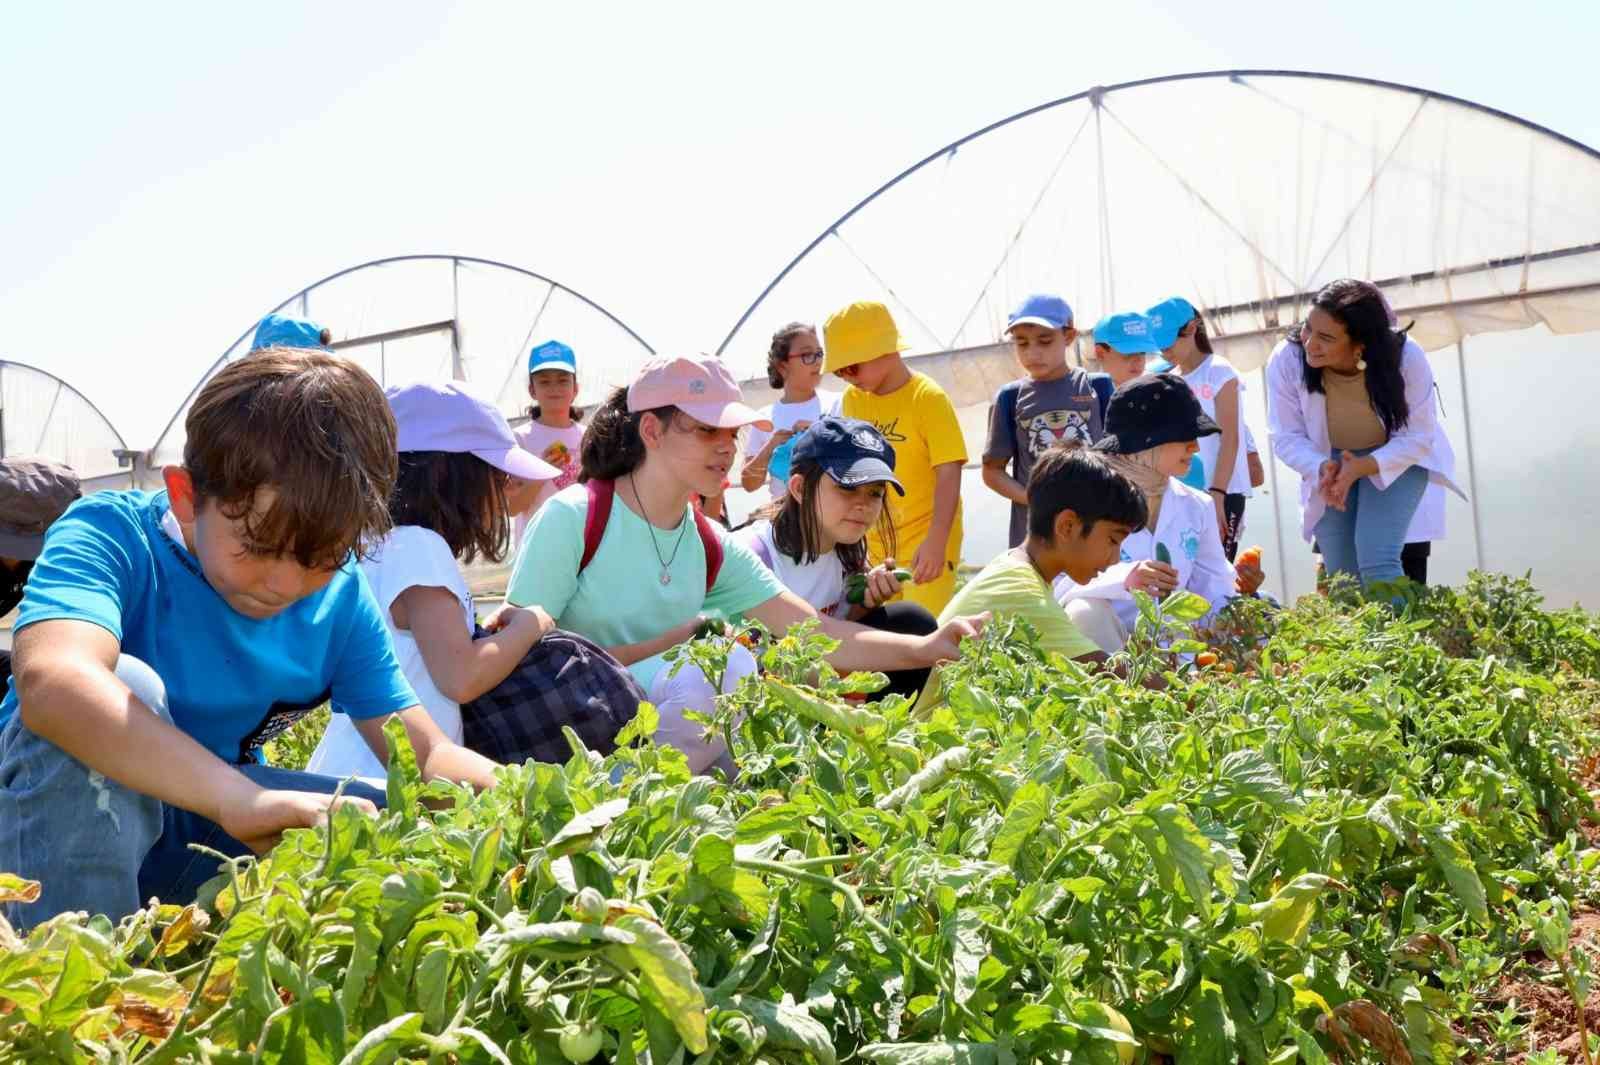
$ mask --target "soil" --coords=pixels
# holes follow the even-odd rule
[[[1522,1065],[1530,1052],[1554,1047],[1564,1062],[1583,1063],[1577,1012],[1570,996],[1557,976],[1557,966],[1535,948],[1522,959],[1525,963],[1513,974],[1504,976],[1487,998],[1486,1005],[1495,1012],[1514,1002],[1527,1026],[1519,1045],[1507,1048],[1506,1061],[1512,1065]],[[1573,914],[1571,938],[1574,950],[1582,950],[1590,957],[1592,967],[1600,970],[1600,911],[1588,910]],[[1600,991],[1592,992],[1585,1006],[1584,1018],[1592,1037],[1600,1032]]]

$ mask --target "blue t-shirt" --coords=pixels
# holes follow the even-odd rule
[[[26,586],[15,629],[54,619],[76,619],[99,625],[119,639],[122,652],[142,659],[163,679],[175,725],[226,762],[257,761],[261,746],[309,710],[330,699],[334,709],[359,719],[383,716],[418,704],[398,664],[392,642],[372,593],[353,558],[340,567],[328,585],[269,619],[255,620],[233,611],[205,580],[197,558],[162,528],[168,505],[166,493],[106,491],[79,500],[50,529]],[[17,711],[17,696],[10,684],[0,707],[0,727]]]

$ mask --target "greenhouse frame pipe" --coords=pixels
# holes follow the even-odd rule
[[[540,273],[510,263],[473,256],[437,253],[418,253],[370,260],[332,273],[301,289],[264,313],[277,313],[297,300],[301,301],[302,316],[309,316],[309,294],[320,287],[359,270],[405,262],[436,260],[452,262],[453,301],[457,298],[456,287],[458,266],[465,263],[505,269],[537,280],[569,294],[602,315],[625,332],[652,356],[656,354],[656,350],[636,332],[607,308],[574,289]],[[259,322],[259,318],[227,346],[220,358],[211,364],[191,391],[178,406],[149,450],[153,451],[165,440],[182,412],[195,397],[204,383],[226,360],[227,353],[252,334]],[[459,361],[459,352],[454,352],[453,359]]]
[[[55,382],[58,386],[85,403],[101,420],[112,433],[122,450],[127,450],[126,441],[114,424],[100,409],[94,402],[60,376],[35,365],[13,359],[0,358],[0,374],[8,366],[13,366],[39,374]],[[3,455],[4,438],[0,435],[0,455]]]
[[[845,212],[792,258],[746,309],[716,349],[719,357],[767,297],[813,250],[869,204],[924,167],[984,135],[1044,111],[1087,99],[1098,109],[1100,100],[1111,93],[1154,85],[1204,79],[1225,78],[1236,83],[1248,77],[1284,77],[1331,81],[1407,92],[1488,114],[1553,138],[1600,161],[1600,150],[1532,121],[1490,106],[1449,94],[1392,81],[1326,72],[1260,68],[1252,69],[1198,71],[1133,80],[1108,86],[1097,86],[1028,108],[989,124],[942,147],[901,171]]]

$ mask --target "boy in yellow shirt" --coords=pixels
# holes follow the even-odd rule
[[[894,554],[909,559],[914,583],[905,586],[904,597],[938,615],[954,594],[956,570],[961,558],[962,528],[960,499],[961,473],[968,454],[951,398],[930,378],[907,368],[900,353],[908,348],[886,306],[877,302],[857,302],[833,314],[824,324],[825,369],[850,383],[842,399],[842,414],[872,423],[894,447],[897,456],[896,475],[905,488],[904,495],[887,498],[897,543],[887,545],[874,529],[869,535],[869,555],[874,565]]]

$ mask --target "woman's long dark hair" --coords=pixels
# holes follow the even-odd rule
[[[1377,287],[1366,281],[1343,279],[1325,285],[1313,298],[1312,305],[1333,317],[1343,325],[1351,341],[1362,346],[1362,358],[1366,363],[1365,382],[1370,402],[1388,434],[1392,435],[1407,424],[1410,412],[1400,365],[1407,332],[1393,328],[1387,304]],[[1297,329],[1293,338],[1302,345],[1301,357],[1304,385],[1309,392],[1323,393],[1323,371],[1307,364],[1302,343]]]
[[[802,476],[803,484],[799,500],[791,493],[786,494],[782,507],[772,521],[773,543],[779,551],[802,564],[810,564],[819,558],[821,537],[817,518],[819,485],[826,472],[817,462],[803,461],[794,465],[790,474]],[[836,544],[834,551],[847,574],[864,572],[869,568],[866,536],[861,541],[851,544]],[[876,529],[887,548],[886,554],[893,558],[896,548],[895,530],[886,499]]]
[[[580,482],[585,483],[591,479],[616,480],[636,470],[645,460],[645,447],[639,431],[640,422],[645,413],[655,414],[666,425],[675,414],[678,408],[669,406],[646,412],[630,413],[627,408],[627,387],[618,387],[593,413],[584,433],[580,446]]]
[[[443,538],[456,558],[470,564],[480,555],[488,562],[502,561],[509,542],[509,525],[503,473],[473,454],[432,451],[400,452],[398,477],[388,505],[393,526],[414,525],[430,529]]]

